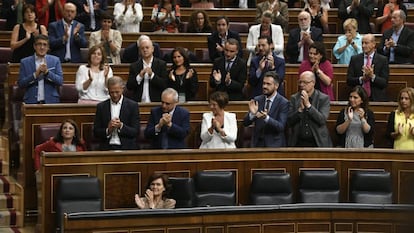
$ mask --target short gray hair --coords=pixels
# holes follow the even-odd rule
[[[161,97],[162,96],[167,95],[172,95],[175,102],[178,102],[179,100],[178,92],[175,89],[171,88],[166,88],[162,93]]]

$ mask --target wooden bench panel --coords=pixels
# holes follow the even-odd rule
[[[402,196],[402,192],[408,188],[414,176],[413,158],[410,151],[400,151],[385,149],[375,149],[357,150],[312,148],[314,149],[296,148],[270,149],[257,149],[219,150],[157,150],[125,151],[113,153],[101,152],[61,153],[45,153],[42,157],[43,164],[41,169],[43,194],[41,202],[41,214],[40,219],[44,232],[50,232],[51,223],[54,213],[54,206],[52,201],[54,197],[54,185],[58,178],[72,174],[97,176],[102,182],[105,209],[132,209],[136,208],[134,203],[130,200],[136,192],[142,193],[148,177],[154,172],[163,172],[173,175],[174,173],[194,175],[198,170],[230,170],[236,172],[237,188],[237,202],[243,205],[247,204],[251,180],[251,175],[254,171],[279,169],[291,173],[293,190],[296,197],[299,178],[299,170],[304,169],[336,169],[340,178],[340,184],[341,202],[348,202],[349,182],[353,172],[360,170],[385,170],[391,173],[394,186],[394,203],[406,203],[410,201]],[[126,187],[120,193],[118,182],[127,181],[133,182],[133,186],[139,185],[138,190]],[[400,175],[402,172],[411,173],[403,179]],[[111,198],[120,198],[123,200],[115,200]],[[117,196],[112,194],[118,192]],[[107,207],[109,202],[111,208]]]

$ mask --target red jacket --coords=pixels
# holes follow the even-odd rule
[[[40,169],[40,155],[42,151],[49,152],[62,152],[62,143],[58,142],[56,142],[52,139],[54,138],[52,136],[49,140],[35,147],[35,152],[33,156],[34,162],[34,167],[36,171]],[[86,146],[84,141],[82,139],[80,143],[76,147],[76,151],[86,151]]]

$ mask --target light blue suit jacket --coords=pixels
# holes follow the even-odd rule
[[[47,66],[49,70],[48,75],[41,75],[37,78],[35,78],[34,73],[36,71],[35,56],[36,55],[32,55],[21,60],[18,84],[19,88],[26,88],[24,96],[24,102],[27,104],[34,104],[38,102],[37,95],[38,97],[38,81],[44,78],[44,87],[45,103],[60,103],[60,97],[57,88],[63,84],[63,74],[61,64],[58,58],[54,56],[50,55],[45,56]]]

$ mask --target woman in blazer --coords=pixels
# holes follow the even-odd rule
[[[212,112],[204,113],[201,127],[201,131],[200,136],[202,141],[200,149],[207,148],[236,148],[235,142],[237,138],[237,122],[235,113],[230,113],[223,110],[228,103],[229,98],[227,92],[214,92],[210,97],[209,101],[209,105]]]

